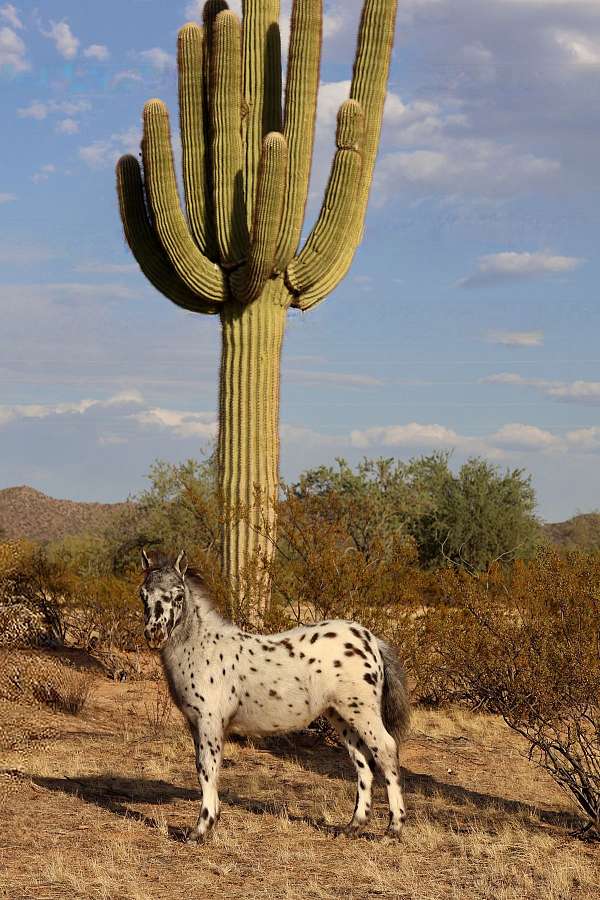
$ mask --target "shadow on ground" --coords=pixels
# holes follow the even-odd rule
[[[404,769],[404,783],[410,822],[410,810],[418,805],[430,820],[457,831],[472,829],[474,822],[493,835],[501,825],[506,824],[506,815],[523,817],[531,827],[572,830],[581,826],[580,820],[566,812],[541,809],[525,802],[512,800],[441,781],[429,775]],[[124,777],[114,774],[74,777],[56,778],[30,775],[32,782],[45,789],[71,795],[121,817],[135,820],[150,828],[159,828],[157,820],[133,807],[146,804],[159,805],[180,801],[201,801],[199,788],[180,786],[162,780]],[[354,771],[344,751],[330,746],[318,745],[311,739],[308,746],[288,740],[277,742],[271,739],[260,747],[275,756],[291,758],[303,768],[331,779],[355,781]],[[279,800],[262,801],[258,798],[246,798],[230,788],[220,791],[223,804],[256,815],[285,815],[290,821],[302,822],[322,832],[336,834],[338,829],[315,817],[289,814],[287,802]],[[185,841],[186,829],[169,826],[168,831],[170,838],[176,841]],[[445,805],[427,803],[430,798],[447,801]],[[376,839],[378,835],[367,832],[362,837]],[[235,770],[235,762],[229,766]]]

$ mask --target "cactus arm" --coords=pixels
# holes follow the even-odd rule
[[[180,129],[182,145],[183,178],[188,219],[191,233],[200,250],[213,260],[218,259],[214,235],[212,205],[208,158],[209,148],[205,139],[206,113],[203,84],[204,62],[204,36],[202,28],[195,23],[188,23],[180,31],[178,37],[178,53]]]
[[[288,143],[289,157],[287,188],[278,243],[278,249],[275,269],[283,272],[297,250],[300,240],[308,191],[313,149],[319,80],[323,11],[323,0],[295,0],[292,12],[290,42],[288,60],[284,118],[284,135]]]
[[[333,289],[349,266],[355,249],[347,237],[355,231],[357,194],[360,188],[362,169],[361,143],[364,120],[363,110],[355,100],[348,100],[339,108],[336,138],[337,148],[319,217],[300,255],[291,262],[286,271],[287,282],[297,297],[293,304],[302,309],[307,309]]]
[[[263,143],[263,151],[260,164],[249,257],[247,265],[232,274],[232,283],[236,297],[243,303],[250,303],[255,301],[261,293],[273,271],[278,236],[286,188],[286,176],[288,161],[288,148],[284,136],[276,131],[267,135]]]
[[[354,213],[345,238],[343,254],[337,259],[335,267],[331,269],[319,280],[313,283],[304,294],[296,297],[293,305],[302,309],[307,309],[324,299],[341,281],[349,269],[355,252],[361,240],[367,204],[377,152],[385,99],[388,72],[394,33],[397,0],[365,0],[362,14],[350,96],[360,104],[364,112],[364,132],[361,144],[362,170],[355,197]],[[297,275],[296,260],[292,260],[286,272],[288,282],[292,285]]]
[[[219,313],[221,306],[205,302],[186,286],[175,272],[170,261],[152,227],[147,215],[140,165],[135,157],[129,155],[121,157],[117,165],[117,187],[121,217],[127,242],[142,271],[154,287],[179,306],[190,311],[211,314]]]
[[[202,253],[192,239],[179,202],[171,144],[168,111],[160,100],[150,100],[144,108],[144,131],[142,143],[142,151],[147,191],[158,236],[176,272],[187,286],[208,302],[224,302],[227,298],[227,288],[223,272]]]
[[[379,143],[396,19],[397,0],[365,0],[361,19],[357,51],[354,65],[350,96],[361,104],[365,114],[365,121],[363,145],[363,169],[357,207],[357,224],[353,238],[356,248],[361,241],[366,210]]]
[[[213,176],[217,237],[222,265],[227,268],[239,264],[247,253],[248,236],[243,193],[243,151],[241,135],[241,25],[235,14],[225,10],[217,16],[214,27],[211,72],[211,107]]]
[[[247,228],[251,229],[259,166],[264,137],[270,132],[281,131],[281,49],[278,23],[280,7],[280,0],[243,0],[243,43],[242,52],[243,92],[245,111],[244,124],[246,148],[245,173],[245,189]]]

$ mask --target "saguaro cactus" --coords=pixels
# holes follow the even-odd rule
[[[180,121],[186,213],[182,210],[177,188],[167,108],[159,99],[145,105],[142,147],[143,173],[135,156],[124,156],[117,165],[118,195],[126,239],[143,272],[157,289],[184,309],[221,316],[222,330],[219,413],[219,455],[220,481],[225,511],[244,507],[249,514],[240,520],[229,516],[223,537],[223,569],[235,584],[248,559],[258,549],[268,556],[273,534],[279,458],[280,356],[288,308],[307,310],[323,300],[345,276],[361,237],[379,138],[395,22],[397,0],[365,0],[349,99],[342,104],[338,115],[335,156],[319,217],[303,248],[298,253],[310,174],[318,90],[323,13],[321,0],[296,0],[293,4],[284,109],[282,114],[279,0],[244,0],[242,23],[223,0],[207,0],[202,25],[188,23],[179,32],[178,51]]]

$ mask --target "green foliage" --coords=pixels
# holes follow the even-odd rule
[[[330,500],[336,498],[335,514],[342,517],[357,548],[366,553],[372,540],[388,541],[400,534],[414,537],[422,565],[431,568],[452,564],[465,566],[472,570],[484,570],[496,559],[508,560],[531,555],[539,536],[539,527],[534,515],[535,496],[529,477],[518,469],[502,473],[487,461],[477,458],[469,459],[455,475],[449,467],[449,453],[437,453],[404,463],[390,459],[364,460],[354,472],[343,459],[337,459],[337,467],[320,467],[305,473],[293,489],[298,497],[322,497],[324,516],[333,516]]]
[[[540,539],[539,525],[534,515],[535,493],[529,476],[519,469],[509,470],[501,473],[497,467],[482,458],[471,458],[455,474],[449,469],[449,454],[439,453],[411,462],[407,467],[407,476],[415,491],[431,508],[425,515],[414,517],[409,528],[417,543],[422,563],[427,566],[439,566],[446,562],[465,566],[472,571],[484,571],[493,561],[529,557]]]
[[[46,548],[46,555],[49,564],[54,566],[58,569],[66,569],[83,577],[106,576],[112,571],[112,548],[110,540],[105,536],[84,533],[80,534],[68,535],[58,540],[49,543]]]
[[[220,514],[218,501],[216,460],[214,453],[200,461],[191,459],[179,465],[160,461],[155,462],[149,472],[150,487],[135,498],[133,510],[126,513],[106,535],[112,550],[112,569],[116,574],[139,569],[140,554],[143,547],[147,549],[158,548],[167,553],[177,553],[184,547],[192,554],[195,550],[220,552]]]
[[[338,495],[325,497],[318,495],[300,497],[289,488],[278,509],[279,525],[275,553],[272,559],[272,601],[265,620],[269,630],[326,618],[354,618],[396,642],[400,641],[403,620],[420,600],[429,578],[419,568],[417,553],[412,539],[399,532],[384,538],[381,534],[369,533],[360,546],[348,525],[353,521],[353,509],[360,511],[360,499]]]
[[[357,550],[368,555],[373,542],[396,542],[399,535],[408,535],[412,518],[425,513],[431,506],[428,498],[419,496],[407,478],[405,464],[392,459],[362,460],[354,471],[343,458],[337,458],[336,463],[337,468],[322,466],[304,473],[292,488],[294,495],[306,501],[310,500],[315,516],[318,509],[321,516],[328,520],[342,522],[349,534]]]

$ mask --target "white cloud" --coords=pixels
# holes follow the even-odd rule
[[[65,20],[58,22],[51,21],[49,31],[41,31],[44,36],[54,41],[57,52],[65,59],[69,60],[74,59],[77,55],[80,43],[79,39],[73,34],[69,25]]]
[[[324,12],[323,19],[323,40],[326,41],[334,37],[343,31],[345,23],[344,20],[344,13],[337,5],[335,8]]]
[[[434,449],[456,449],[464,453],[482,455],[497,459],[504,459],[511,453],[541,452],[546,453],[566,452],[570,448],[577,449],[577,444],[592,443],[592,439],[578,432],[574,432],[575,437],[570,439],[533,425],[522,423],[508,423],[497,430],[481,437],[463,435],[444,425],[411,422],[403,425],[393,425],[352,431],[349,437],[351,446],[362,449],[377,447],[385,448],[396,447],[416,448],[425,450]]]
[[[565,437],[568,444],[575,449],[584,452],[591,452],[600,450],[600,428],[596,426],[587,428],[573,430],[568,432]]]
[[[476,271],[459,282],[459,286],[467,288],[486,286],[501,282],[532,278],[550,275],[560,275],[572,271],[582,264],[583,260],[578,258],[554,255],[544,251],[531,253],[525,252],[505,252],[479,257]]]
[[[482,383],[499,384],[516,384],[520,385],[525,384],[529,385],[532,384],[538,385],[541,381],[533,379],[527,379],[516,373],[503,372],[487,376],[482,379]],[[542,384],[547,383],[542,380]]]
[[[280,426],[280,435],[283,443],[293,446],[299,446],[305,449],[310,447],[321,448],[336,446],[340,446],[340,439],[338,436],[325,434],[306,427],[282,423]]]
[[[326,127],[333,125],[336,121],[337,114],[340,106],[349,96],[351,83],[349,79],[336,82],[322,82],[319,87],[317,111],[317,126]]]
[[[93,408],[129,407],[139,405],[144,402],[140,393],[136,391],[124,391],[105,400],[84,399],[74,402],[63,402],[55,404],[32,404],[0,405],[0,426],[5,425],[20,419],[45,419],[52,416],[75,415],[81,415]]]
[[[541,331],[504,331],[494,330],[487,333],[487,340],[492,343],[502,344],[508,346],[533,347],[542,346],[544,341],[544,333]]]
[[[23,41],[12,28],[5,26],[0,28],[0,70],[5,68],[12,72],[17,73],[28,71],[30,69],[30,65],[26,58],[26,47]]]
[[[136,390],[124,390],[109,398],[99,404],[108,407],[120,407],[134,405],[140,405],[144,403],[144,399],[141,393]]]
[[[592,382],[579,380],[570,383],[555,385],[547,388],[547,392],[549,396],[565,401],[570,401],[587,403],[600,404],[600,382]]]
[[[78,133],[80,129],[79,124],[75,119],[71,118],[66,118],[58,122],[55,128],[57,133],[66,134],[70,135]]]
[[[128,286],[116,283],[95,284],[72,282],[65,282],[63,283],[53,283],[43,284],[39,286],[42,292],[49,294],[53,294],[58,293],[64,297],[86,297],[90,298],[101,297],[107,299],[126,300],[139,298],[139,291]]]
[[[569,382],[536,378],[530,378],[522,376],[517,373],[504,372],[491,375],[482,379],[482,383],[513,385],[518,386],[531,387],[540,391],[547,396],[563,402],[572,402],[596,405],[600,404],[600,382],[580,380]]]
[[[584,69],[589,68],[596,68],[600,67],[600,42],[591,37],[580,32],[566,31],[560,29],[555,32],[555,40],[557,44],[565,53],[566,61],[575,67]]]
[[[143,51],[138,54],[141,60],[148,63],[154,69],[160,73],[164,72],[175,67],[175,59],[173,55],[168,53],[161,48],[155,47],[148,50]]]
[[[130,418],[142,426],[168,431],[175,436],[182,438],[198,437],[211,439],[217,436],[218,424],[213,413],[200,412],[200,413],[172,410],[159,407],[155,407],[131,415]]]
[[[28,105],[30,106],[20,108],[16,111],[20,118],[31,118],[39,121],[43,120],[47,117],[49,110],[49,106],[46,104],[39,101],[34,101]]]
[[[560,438],[550,432],[535,426],[519,423],[511,423],[504,426],[488,438],[491,444],[502,448],[520,451],[527,450],[542,450],[559,448],[562,443]]]
[[[0,205],[11,202],[17,199],[15,193],[4,192],[0,192]]]
[[[79,148],[79,156],[90,168],[99,170],[115,163],[119,157],[125,153],[137,154],[139,150],[141,135],[139,126],[133,126],[126,131],[113,134],[108,139],[96,141],[89,145]]]
[[[447,122],[436,123],[433,147],[414,150],[402,150],[385,153],[375,174],[375,186],[380,197],[389,197],[404,190],[411,190],[420,194],[433,192],[448,195],[478,195],[486,197],[512,196],[519,189],[531,190],[534,183],[557,175],[561,167],[558,161],[521,151],[515,146],[480,137],[456,138],[447,133]]]
[[[52,115],[58,115],[65,116],[55,126],[55,132],[65,134],[74,134],[79,132],[79,122],[73,117],[91,109],[91,103],[86,100],[44,101],[35,100],[25,107],[18,108],[17,115],[21,118],[27,118],[42,122]]]
[[[105,61],[109,59],[110,53],[108,49],[105,45],[97,44],[92,44],[83,51],[84,58],[94,59],[98,61]]]
[[[19,16],[17,8],[12,4],[8,3],[0,7],[0,18],[8,22],[13,29],[19,30],[23,28],[22,22]]]
[[[31,180],[35,183],[40,183],[44,182],[48,180],[50,176],[56,172],[56,166],[50,163],[41,166],[40,169],[31,176]]]
[[[350,442],[353,447],[364,448],[377,445],[386,447],[399,446],[442,446],[446,447],[463,445],[470,440],[460,436],[453,430],[438,424],[424,424],[414,422],[404,425],[397,425],[371,428],[364,430],[353,430],[350,435]]]
[[[111,81],[111,85],[113,88],[118,86],[123,83],[141,83],[143,80],[140,74],[134,70],[123,70],[116,73]]]

